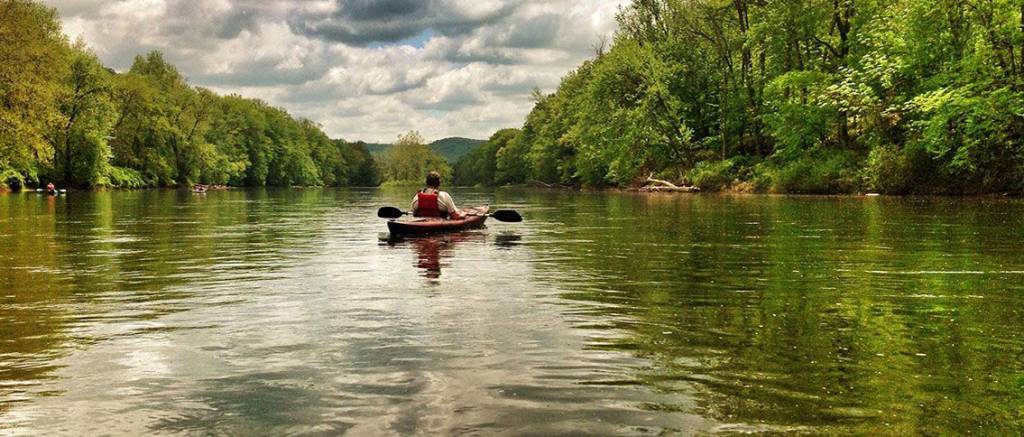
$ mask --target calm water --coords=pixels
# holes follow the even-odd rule
[[[339,434],[688,434],[753,432],[822,434],[1020,433],[1024,423],[1024,202],[1009,200],[648,196],[632,194],[456,190],[458,203],[518,208],[527,218],[524,224],[491,223],[483,230],[434,238],[389,241],[375,210],[382,205],[405,206],[412,194],[395,190],[221,191],[204,195],[167,191],[76,193],[65,199],[18,193],[0,197],[0,434]]]

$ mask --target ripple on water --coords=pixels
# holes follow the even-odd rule
[[[1019,394],[1023,347],[1020,273],[1024,266],[1018,232],[1024,204],[1013,201],[967,207],[938,198],[909,201],[820,198],[677,196],[652,197],[598,193],[501,191],[459,190],[460,203],[510,205],[528,217],[523,224],[489,223],[486,229],[464,234],[395,241],[381,237],[385,225],[373,215],[378,205],[405,205],[409,193],[384,190],[231,191],[196,197],[167,192],[114,192],[87,194],[52,214],[38,212],[25,197],[0,196],[10,216],[0,219],[0,236],[7,242],[0,280],[0,433],[31,434],[423,434],[538,434],[644,435],[710,433],[902,434],[1013,433],[1023,401]]]

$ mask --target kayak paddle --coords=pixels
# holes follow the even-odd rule
[[[476,216],[483,215],[494,218],[499,221],[516,223],[524,221],[522,217],[517,211],[511,210],[498,210],[493,213],[485,214],[466,214]],[[400,209],[392,207],[383,207],[379,209],[377,214],[379,218],[396,219],[411,213],[401,211]]]
[[[380,218],[393,219],[397,219],[408,213],[402,211],[397,208],[391,207],[383,207],[378,210],[377,216]]]
[[[523,217],[516,211],[512,210],[498,210],[493,213],[487,214],[481,214],[490,217],[502,222],[518,223],[523,221]],[[466,214],[469,215],[482,215],[480,214]]]

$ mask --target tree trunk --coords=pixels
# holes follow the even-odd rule
[[[68,187],[71,183],[72,177],[72,164],[71,166],[72,154],[70,144],[71,143],[67,140],[67,136],[65,136],[64,143],[64,185]]]
[[[851,28],[850,21],[855,12],[852,5],[852,0],[833,0],[834,9],[833,24],[839,35],[839,45],[836,55],[837,58],[835,63],[837,70],[845,67],[845,61],[849,51],[849,35]],[[841,147],[846,148],[851,147],[852,141],[849,132],[849,114],[844,109],[838,113],[839,123],[839,142]]]
[[[749,24],[748,17],[748,6],[746,0],[734,0],[740,31],[742,36],[741,59],[741,78],[744,88],[746,96],[746,115],[743,127],[743,131],[747,134],[750,134],[750,138],[754,145],[755,152],[760,156],[760,145],[757,139],[756,128],[751,125],[756,113],[755,92],[753,84],[753,58],[748,39]]]
[[[79,111],[77,103],[73,103],[71,113],[69,115],[68,120],[64,127],[61,137],[62,145],[59,149],[63,155],[64,179],[62,183],[66,186],[72,184],[72,153],[70,139],[70,133],[73,127]]]

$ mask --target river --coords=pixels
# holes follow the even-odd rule
[[[374,211],[383,205],[407,206],[412,193],[395,189],[227,190],[200,195],[166,190],[74,193],[57,198],[29,193],[0,196],[0,435],[174,434],[481,435],[508,434],[646,435],[720,433],[899,434],[1020,433],[1024,424],[1024,201],[999,199],[642,195],[625,193],[455,189],[459,205],[485,204],[519,210],[527,220],[519,225],[489,221],[486,229],[430,238],[393,240]]]

